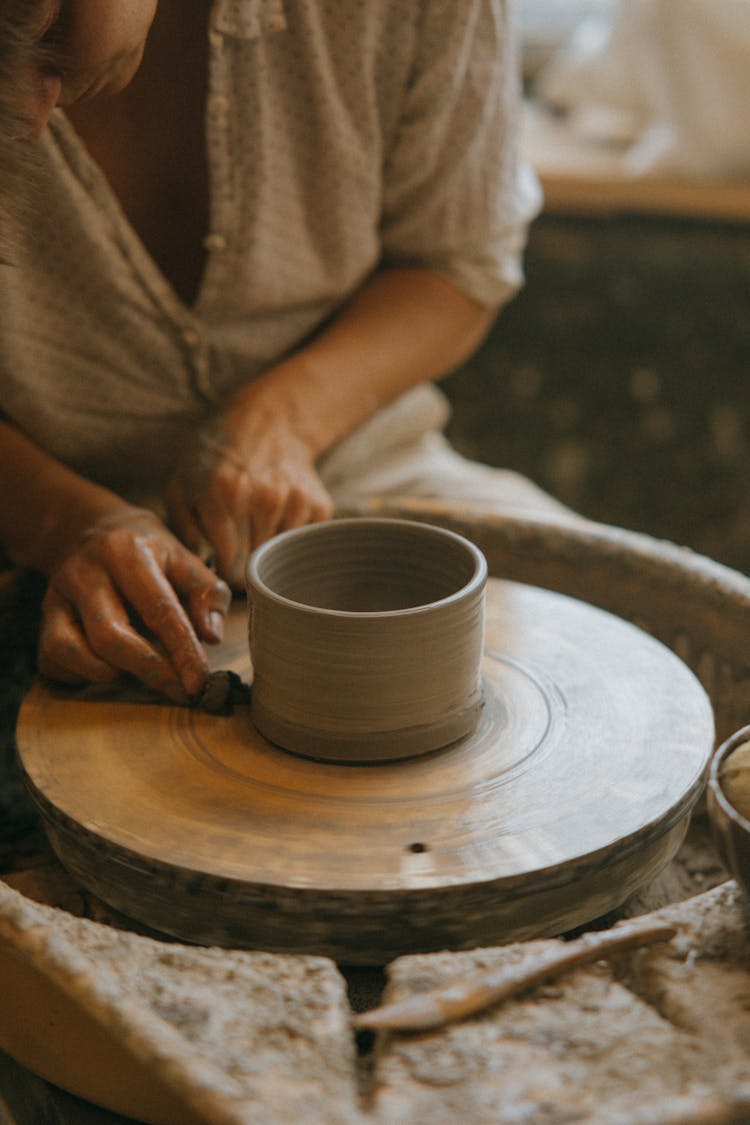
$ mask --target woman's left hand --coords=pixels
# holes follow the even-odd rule
[[[228,411],[198,433],[195,445],[179,464],[166,490],[164,497],[170,526],[190,549],[205,556],[207,550],[212,554],[217,573],[234,589],[245,589],[245,567],[251,551],[278,532],[329,518],[332,514],[332,501],[315,469],[313,453],[281,414],[249,409],[246,405]]]

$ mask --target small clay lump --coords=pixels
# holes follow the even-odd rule
[[[741,816],[750,821],[750,740],[736,747],[726,758],[721,769],[720,779],[721,787],[728,801]]]

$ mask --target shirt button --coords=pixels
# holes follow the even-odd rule
[[[204,250],[210,251],[219,252],[226,250],[228,245],[227,238],[223,235],[215,233],[204,236],[203,243]]]
[[[227,111],[229,107],[229,98],[223,95],[218,94],[216,95],[212,95],[208,100],[208,107],[210,111],[218,113],[223,113]]]
[[[199,333],[194,328],[187,328],[183,330],[182,335],[184,341],[189,347],[194,348],[198,346],[201,341]]]

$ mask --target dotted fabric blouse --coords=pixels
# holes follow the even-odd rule
[[[54,455],[80,472],[137,501],[159,493],[188,434],[230,393],[300,344],[381,261],[433,266],[479,302],[500,306],[521,283],[520,258],[527,223],[539,205],[538,185],[517,156],[518,73],[504,0],[220,0],[212,5],[206,126],[212,206],[205,270],[196,303],[188,308],[159,271],[62,112],[57,110],[43,142],[44,173],[15,267],[0,266],[0,404],[5,414]],[[427,422],[440,425],[445,417],[439,408]]]

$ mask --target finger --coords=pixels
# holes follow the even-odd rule
[[[206,657],[188,616],[168,578],[152,554],[141,546],[135,545],[134,549],[112,560],[112,574],[118,590],[138,614],[149,632],[158,643],[160,651],[150,645],[145,649],[140,648],[137,657],[142,663],[134,673],[148,683],[161,674],[157,664],[151,661],[151,651],[166,661],[189,697],[198,694],[204,689],[208,671]],[[172,685],[161,688],[174,698]],[[135,649],[131,649],[127,659],[136,659]]]
[[[310,511],[310,522],[324,522],[333,518],[334,508],[332,499],[327,490],[321,488],[312,501]]]
[[[201,639],[210,643],[215,643],[223,640],[224,620],[231,604],[231,591],[227,584],[187,551],[175,550],[169,559],[165,568],[166,575],[179,595],[186,601],[190,617]]]
[[[235,512],[214,500],[201,502],[198,513],[203,533],[212,546],[216,570],[219,576],[236,589],[244,589],[244,565],[250,549],[250,528],[246,504],[239,504]]]
[[[282,529],[290,529],[310,523],[322,522],[331,518],[333,514],[333,503],[327,491],[321,485],[307,490],[291,490],[286,512],[283,520]]]
[[[93,598],[88,599],[81,613],[82,626],[88,645],[96,655],[110,665],[132,676],[151,690],[165,695],[176,704],[187,704],[191,692],[181,681],[179,674],[169,656],[134,626],[116,591],[100,589]]]
[[[268,481],[258,480],[253,482],[250,504],[251,545],[253,549],[265,542],[282,529],[284,517],[289,502],[291,489],[286,481]]]
[[[279,531],[288,530],[305,525],[310,522],[311,510],[310,496],[304,489],[292,488],[289,493],[284,511],[279,521]]]
[[[81,628],[73,607],[55,590],[49,589],[43,600],[37,659],[39,672],[50,679],[69,684],[77,685],[88,682],[105,683],[118,681],[121,674],[119,669],[100,659],[91,649]]]
[[[129,611],[123,601],[123,595],[148,628],[147,612],[149,601],[156,599],[161,591],[158,583],[152,582],[149,590],[142,585],[139,601],[129,598],[124,589],[118,592],[117,574],[122,579],[124,573],[133,582],[139,582],[139,561],[142,556],[151,559],[150,552],[139,546],[129,537],[118,536],[107,551],[107,571],[95,570],[93,577],[90,567],[68,567],[59,572],[55,580],[55,589],[71,606],[89,650],[102,662],[110,667],[130,674],[151,689],[164,694],[177,703],[186,703],[190,695],[202,692],[207,674],[207,665],[203,651],[188,624],[196,648],[195,673],[191,679],[184,676],[175,664],[170,653],[160,646],[160,638],[156,635],[157,644],[145,637],[132,623]],[[170,590],[178,611],[185,615],[163,574],[161,583]]]
[[[176,480],[172,480],[167,487],[163,497],[168,519],[169,526],[185,546],[195,554],[205,558],[208,553],[208,544],[194,513],[187,501],[181,483]]]
[[[281,525],[281,529],[290,529],[314,522],[319,522],[329,519],[333,513],[333,504],[326,490],[322,486],[290,489],[287,507]]]

